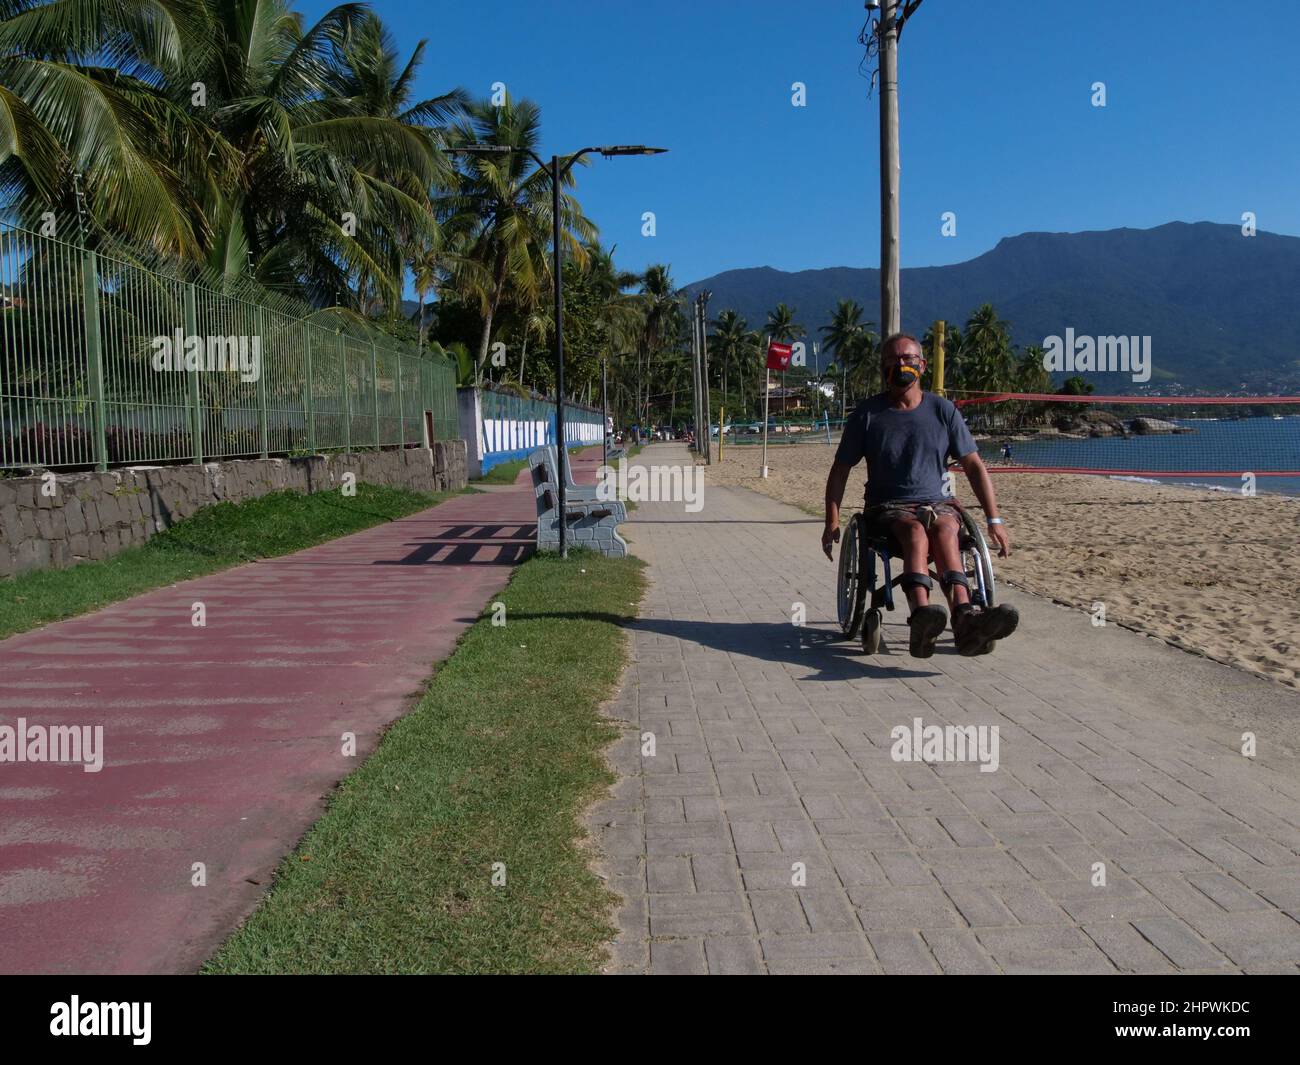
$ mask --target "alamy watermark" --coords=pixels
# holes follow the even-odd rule
[[[76,995],[72,995],[69,1001],[57,1001],[50,1006],[51,1018],[49,1029],[51,1036],[93,1036],[130,1037],[134,1045],[142,1046],[151,1043],[151,1002],[109,1002],[83,1001]]]
[[[96,773],[103,768],[103,726],[53,725],[29,725],[25,718],[19,717],[15,726],[0,725],[0,763],[81,763],[85,772]]]
[[[1117,372],[1130,373],[1134,383],[1145,383],[1151,379],[1151,336],[1077,336],[1072,328],[1067,328],[1064,338],[1054,335],[1046,337],[1043,342],[1043,368],[1050,372]]]
[[[151,342],[154,352],[150,363],[156,372],[177,371],[215,371],[238,372],[243,383],[252,383],[259,380],[261,368],[261,337],[256,335],[203,336],[186,334],[183,329],[177,328],[172,335],[157,335]]]
[[[912,724],[895,726],[889,733],[894,742],[889,751],[894,762],[980,762],[980,772],[996,772],[1000,763],[1000,745],[999,726],[975,725],[959,726],[924,725],[920,717],[913,719]]]
[[[597,499],[603,502],[624,501],[637,502],[682,502],[687,513],[698,513],[703,507],[704,478],[702,466],[658,465],[629,467],[625,458],[619,458],[617,467],[606,465],[599,467],[597,483]]]

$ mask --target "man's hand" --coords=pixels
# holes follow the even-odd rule
[[[835,527],[826,526],[822,535],[822,548],[828,559],[834,561],[833,549],[833,545],[839,542],[840,538],[840,530],[837,524]]]
[[[986,516],[992,518],[999,516],[991,477],[980,457],[978,451],[974,451],[961,458],[960,462]],[[1007,557],[1010,553],[1011,543],[1005,524],[999,523],[987,526],[989,536],[998,547],[998,557]]]
[[[1008,557],[1011,550],[1011,543],[1005,522],[988,526],[990,536],[998,547],[998,557]]]
[[[852,469],[852,464],[836,461],[832,465],[827,482],[825,494],[825,523],[822,539],[822,548],[828,559],[834,561],[832,546],[840,540],[840,508],[846,483]]]

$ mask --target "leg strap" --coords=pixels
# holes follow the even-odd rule
[[[968,592],[970,587],[966,574],[961,571],[948,571],[943,573],[940,579],[940,584],[945,592],[955,585],[959,585],[966,588]]]
[[[899,579],[899,585],[905,589],[914,586],[923,587],[930,591],[933,587],[933,581],[926,573],[904,572]]]

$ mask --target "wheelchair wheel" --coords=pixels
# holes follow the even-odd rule
[[[867,610],[863,621],[862,636],[862,646],[864,654],[873,655],[879,652],[881,640],[882,615],[879,609],[874,607]]]
[[[962,527],[959,542],[963,567],[971,583],[971,600],[990,608],[995,605],[995,581],[990,552],[984,536],[977,522],[967,512],[961,511]]]
[[[837,590],[838,619],[844,636],[848,639],[855,639],[863,623],[863,607],[867,590],[861,576],[861,524],[859,515],[854,513],[842,535],[839,562]]]

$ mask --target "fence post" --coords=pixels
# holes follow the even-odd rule
[[[304,324],[305,346],[305,366],[306,386],[305,409],[307,428],[307,445],[310,453],[316,454],[316,439],[314,413],[314,381],[311,338],[313,327],[309,324]]]
[[[98,471],[107,470],[106,415],[104,396],[103,365],[100,327],[97,258],[94,250],[83,250],[82,276],[83,280],[83,309],[85,317],[85,332],[87,363],[91,404],[91,415],[95,464]]]
[[[379,408],[378,384],[377,348],[373,337],[370,342],[372,359],[372,390],[375,450],[379,451],[381,446]]]
[[[266,380],[266,358],[267,352],[263,350],[263,357],[259,363],[259,371],[257,383],[260,456],[263,460],[269,458],[268,402]],[[257,311],[258,327],[261,344],[265,348],[266,337],[264,308],[258,306]]]
[[[187,372],[189,391],[189,402],[193,452],[192,463],[201,465],[203,461],[201,406],[198,372],[197,368]],[[193,283],[186,283],[184,293],[184,309],[187,337],[198,336],[196,301]]]
[[[344,454],[351,454],[351,400],[348,382],[347,348],[340,332],[336,334],[340,351],[340,363],[342,375],[342,387],[344,411]]]
[[[402,380],[403,368],[402,361],[404,356],[399,352],[394,355],[396,362],[396,391],[399,414],[399,435],[398,440],[399,448],[404,448],[406,444],[404,425],[404,410]]]

